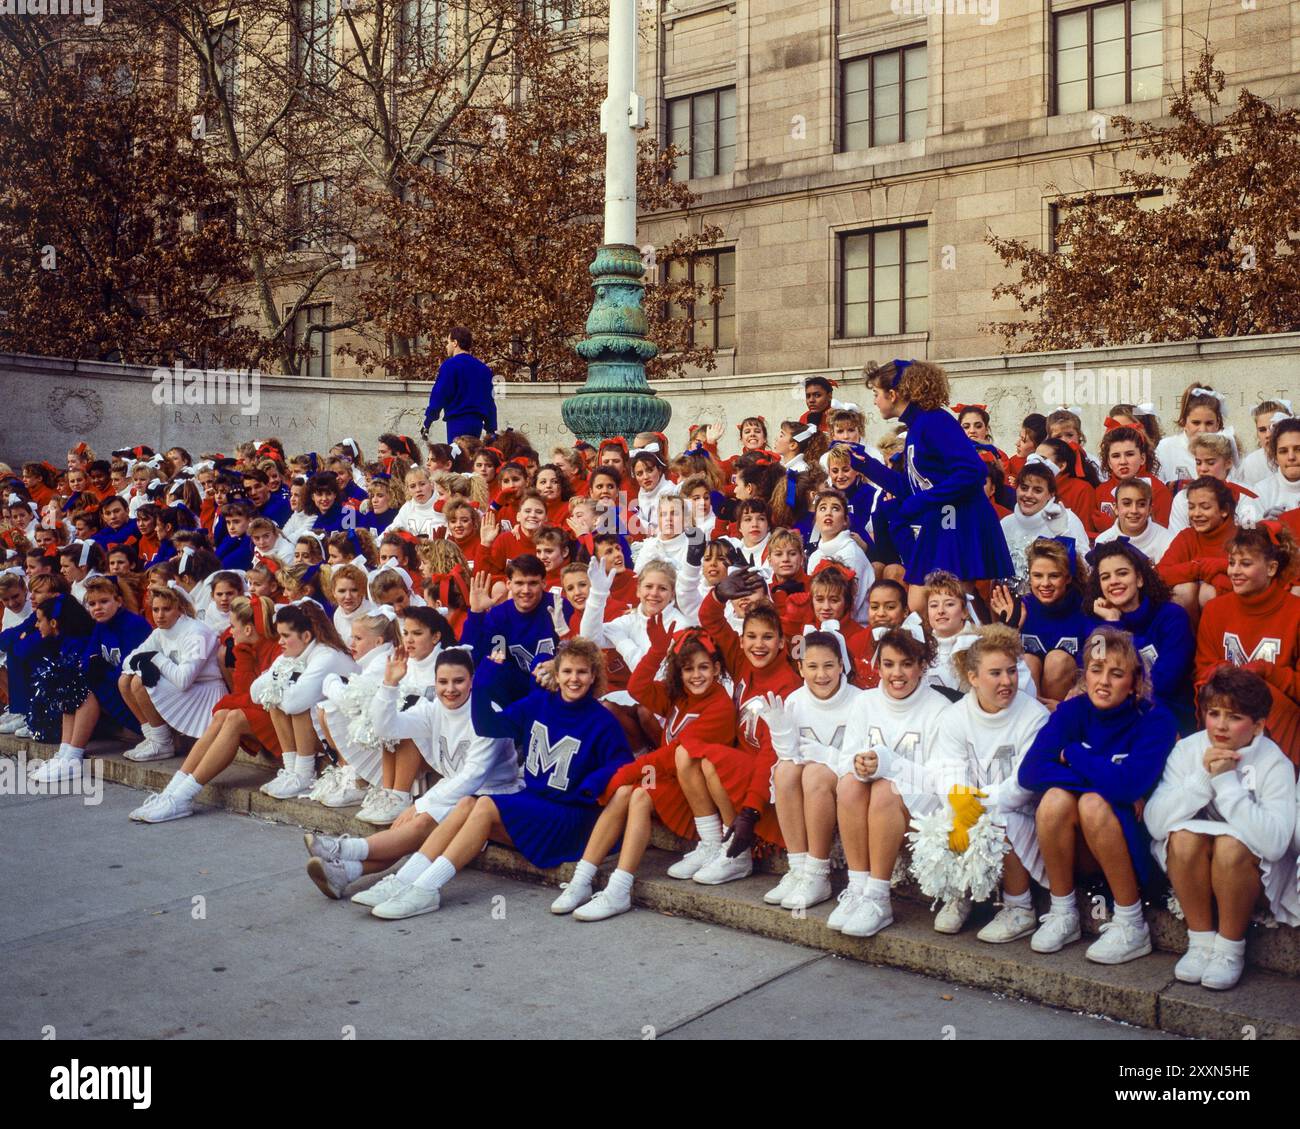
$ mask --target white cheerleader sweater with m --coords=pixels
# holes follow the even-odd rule
[[[839,687],[829,699],[818,699],[806,684],[792,692],[785,700],[785,711],[795,730],[792,743],[782,742],[779,748],[775,737],[773,743],[780,758],[798,763],[821,763],[834,770],[839,766],[851,715],[857,701],[865,692],[843,678]]]
[[[940,717],[933,752],[928,761],[931,785],[942,799],[946,799],[952,788],[960,784],[986,791],[989,795],[985,807],[1021,808],[1033,800],[1035,794],[1019,786],[1017,776],[1020,764],[1038,732],[1049,719],[1049,711],[1035,699],[1023,693],[1016,693],[1007,707],[996,713],[988,713],[980,705],[974,691],[970,691],[960,701],[950,704]]]
[[[839,775],[856,774],[853,759],[859,753],[875,750],[879,763],[876,773],[865,780],[887,779],[893,781],[912,815],[926,814],[938,805],[938,798],[926,784],[925,769],[932,757],[941,718],[953,703],[938,690],[922,682],[907,698],[893,698],[882,685],[865,691],[853,702],[838,768]]]

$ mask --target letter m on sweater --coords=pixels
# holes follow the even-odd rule
[[[549,772],[548,786],[558,791],[567,791],[570,783],[569,770],[572,760],[581,748],[579,739],[569,734],[553,745],[550,740],[547,726],[541,722],[533,722],[526,762],[526,772],[539,779],[544,773]]]
[[[1281,639],[1277,637],[1262,637],[1251,653],[1247,655],[1238,635],[1232,632],[1225,632],[1223,638],[1225,658],[1236,666],[1241,666],[1249,662],[1276,662],[1281,652]]]

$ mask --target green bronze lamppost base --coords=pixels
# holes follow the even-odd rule
[[[671,416],[671,406],[654,394],[645,377],[645,363],[656,355],[658,349],[647,337],[648,322],[643,308],[644,285],[641,253],[634,245],[601,245],[589,270],[594,280],[595,300],[586,324],[587,336],[575,348],[588,363],[588,376],[583,388],[562,403],[564,424],[579,438],[595,444],[607,437],[622,436],[631,442],[640,431],[664,431]]]

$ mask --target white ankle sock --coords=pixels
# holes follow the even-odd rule
[[[316,759],[314,754],[297,754],[294,770],[297,776],[303,779],[312,779],[315,775],[315,761]]]
[[[418,888],[426,890],[437,890],[448,883],[456,875],[456,869],[445,856],[439,856],[414,883]]]
[[[696,817],[694,821],[702,843],[714,843],[721,842],[722,836],[722,823],[720,815],[715,814],[707,817]]]
[[[1212,948],[1217,934],[1214,930],[1200,931],[1194,931],[1189,929],[1187,933],[1189,949],[1196,948]]]
[[[69,743],[63,747],[68,758],[73,759],[80,760],[84,759],[86,750],[82,747],[78,747]]]
[[[1215,952],[1226,955],[1236,960],[1244,960],[1244,956],[1246,945],[1245,939],[1235,941],[1229,940],[1216,933],[1213,944]]]
[[[345,859],[340,861],[349,882],[355,881],[363,874],[362,861]]]
[[[338,841],[340,858],[345,861],[363,861],[369,858],[369,844],[366,838],[344,837]]]
[[[404,883],[413,884],[432,865],[432,861],[417,850],[396,873],[396,877]]]
[[[181,800],[193,800],[201,791],[203,787],[191,774],[179,773],[172,779],[175,783],[174,792]]]
[[[872,877],[868,877],[865,886],[865,894],[868,899],[880,902],[889,902],[891,885],[889,880]]]
[[[855,893],[861,894],[868,888],[869,872],[865,871],[848,870],[848,889]]]
[[[1003,897],[1004,905],[1009,908],[1033,909],[1032,892],[1027,890],[1020,894],[1012,894],[1004,892]]]
[[[1051,911],[1055,914],[1078,917],[1078,906],[1075,891],[1071,890],[1067,895],[1059,896],[1052,894],[1051,899]]]
[[[806,864],[807,857],[807,853],[799,853],[791,852],[786,855],[790,871],[797,873],[802,872]]]
[[[584,887],[590,887],[597,872],[597,866],[585,860],[580,860],[576,863],[573,876],[570,880],[570,885]]]
[[[633,873],[617,868],[611,875],[606,888],[606,893],[621,903],[629,901],[634,879]]]
[[[295,751],[285,750],[282,753],[282,766],[285,771],[296,772],[297,758],[298,754]]]
[[[804,873],[810,876],[819,877],[825,877],[829,876],[830,870],[830,863],[829,859],[817,859],[809,855],[806,859],[806,864],[804,868]]]
[[[1116,920],[1135,928],[1146,929],[1146,923],[1142,911],[1142,905],[1140,900],[1130,905],[1120,905],[1117,901],[1114,906],[1114,915]]]

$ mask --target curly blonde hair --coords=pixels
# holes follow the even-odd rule
[[[947,375],[942,367],[930,361],[915,361],[905,367],[900,376],[892,361],[884,365],[868,364],[864,369],[867,387],[896,391],[901,398],[917,403],[922,410],[933,410],[944,406],[950,402],[951,394]]]

